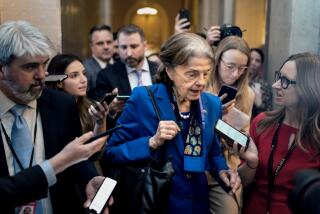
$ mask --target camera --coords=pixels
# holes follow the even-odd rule
[[[242,29],[241,31],[240,27],[231,25],[232,24],[223,24],[220,28],[220,41],[216,41],[214,44],[216,46],[218,45],[221,40],[222,40],[226,37],[231,36],[235,36],[242,37]]]
[[[288,198],[288,202],[289,206],[294,213],[320,213],[320,206],[319,202],[320,194],[320,171],[313,169],[305,169],[298,172],[295,176],[294,182],[295,184],[293,188],[289,193]]]

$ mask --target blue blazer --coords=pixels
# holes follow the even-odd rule
[[[156,155],[157,151],[151,151],[148,144],[149,138],[153,136],[156,132],[159,122],[145,87],[138,87],[133,90],[130,98],[127,102],[124,110],[117,123],[124,127],[114,132],[108,143],[105,154],[105,158],[108,163],[127,164],[147,160]],[[184,143],[179,133],[176,138],[166,143],[165,153],[173,157],[172,162],[175,173],[172,179],[171,190],[169,200],[169,213],[209,213],[209,200],[207,179],[204,172],[198,173],[192,173],[191,178],[185,173],[183,160]],[[206,158],[206,168],[212,175],[216,176],[220,170],[228,168],[225,160],[221,152],[220,143],[214,131],[214,126],[216,122],[221,116],[221,103],[219,98],[207,93],[202,93],[201,96],[205,113],[205,127],[203,135],[203,154]],[[155,84],[150,88],[154,95],[157,104],[160,110],[161,120],[176,120],[171,105],[168,93],[166,87],[162,84]]]

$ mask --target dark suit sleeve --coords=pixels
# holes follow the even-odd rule
[[[8,207],[20,206],[28,202],[36,200],[47,197],[48,189],[48,183],[45,174],[39,165],[26,169],[13,176],[0,178],[0,194],[1,208],[4,205]]]
[[[103,69],[98,73],[96,81],[96,86],[94,98],[96,100],[100,100],[106,92],[111,92],[113,89],[109,81],[108,74],[108,73],[110,69],[111,65],[109,65],[104,69]]]

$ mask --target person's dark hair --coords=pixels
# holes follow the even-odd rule
[[[77,56],[72,54],[59,54],[54,57],[53,57],[48,66],[47,72],[48,70],[49,75],[57,75],[64,74],[66,69],[72,62],[77,61],[81,62],[82,64],[82,60]]]
[[[176,66],[187,65],[188,61],[191,57],[204,57],[210,59],[212,62],[214,68],[214,57],[212,49],[209,45],[206,40],[199,36],[193,33],[180,33],[172,36],[162,45],[160,51],[159,55],[161,60],[163,64],[160,66],[156,76],[156,82],[164,84],[168,86],[173,86],[173,82],[169,77],[166,71],[167,68],[175,68]]]
[[[118,40],[119,39],[119,35],[122,33],[126,35],[132,35],[130,34],[138,33],[140,36],[143,42],[145,39],[145,35],[143,29],[136,25],[132,24],[125,26],[119,29],[117,36]]]
[[[72,54],[59,54],[54,57],[53,57],[48,66],[47,72],[48,70],[49,75],[52,75],[65,74],[67,68],[72,62],[77,61],[81,62],[82,64],[82,60],[77,56]],[[77,101],[77,105],[79,110],[79,115],[83,133],[90,131],[92,131],[94,127],[94,123],[89,113],[88,114],[88,109],[92,103],[91,102],[86,96],[81,96],[83,97],[78,97]],[[62,89],[57,86],[62,83],[58,83],[50,87],[61,90]]]
[[[101,31],[105,30],[110,32],[112,35],[112,30],[110,26],[108,25],[102,24],[100,25],[96,25],[91,28],[89,32],[89,36],[88,39],[89,37],[89,42],[93,41],[92,40],[92,34],[97,31]]]
[[[118,32],[113,32],[113,40],[116,40],[118,35]]]
[[[264,55],[263,51],[259,48],[253,48],[249,51],[251,52],[254,51],[258,53],[260,56],[261,60],[261,64],[265,63],[264,62]]]

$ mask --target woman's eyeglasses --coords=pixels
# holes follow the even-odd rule
[[[237,67],[237,65],[232,63],[229,63],[225,61],[221,58],[221,61],[224,65],[228,71],[233,72],[236,70],[240,71],[238,72],[242,74],[248,67],[246,66],[241,66]]]
[[[296,84],[296,81],[290,80],[286,77],[281,75],[280,71],[276,71],[275,74],[275,81],[276,83],[279,79],[280,80],[281,86],[283,89],[287,89],[290,84]]]

